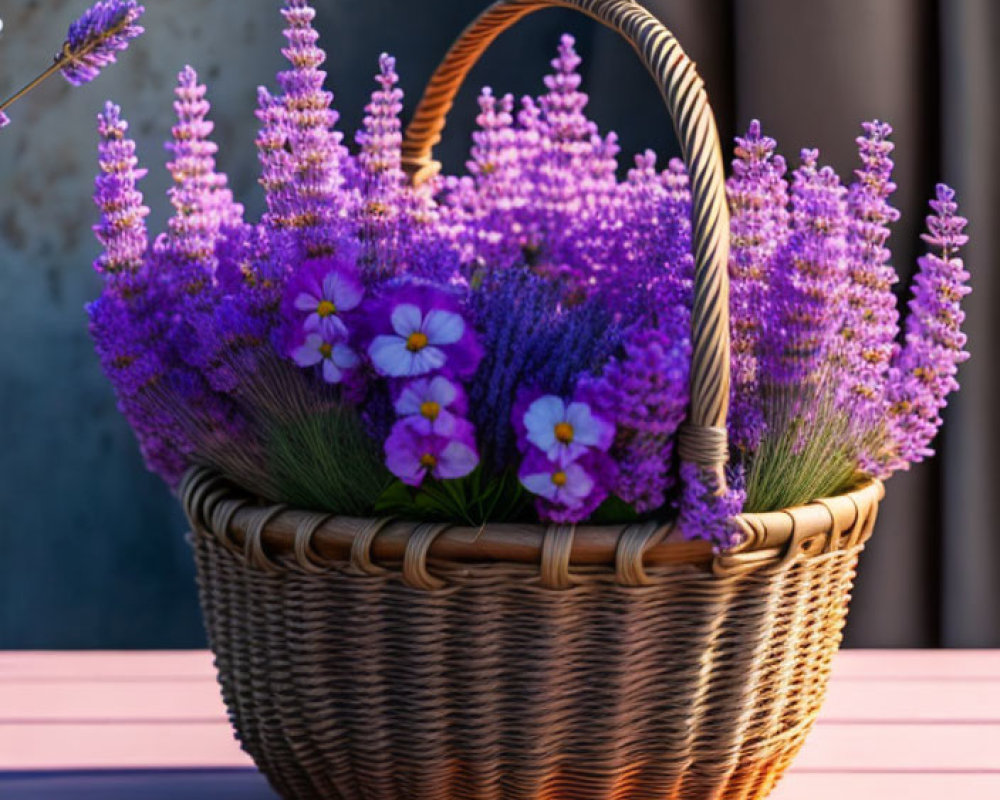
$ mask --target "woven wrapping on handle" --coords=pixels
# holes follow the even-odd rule
[[[692,329],[691,405],[687,422],[680,431],[679,451],[684,459],[715,472],[720,492],[725,486],[723,468],[727,458],[725,431],[729,396],[730,345],[728,298],[729,217],[725,191],[722,153],[715,121],[700,77],[673,35],[647,10],[630,0],[501,0],[490,7],[463,32],[431,78],[409,124],[403,143],[403,163],[417,183],[439,170],[431,152],[441,136],[448,113],[467,74],[490,44],[505,30],[535,10],[558,7],[578,10],[623,35],[632,45],[656,81],[675,126],[690,178],[695,266]]]

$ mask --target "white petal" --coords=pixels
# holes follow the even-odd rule
[[[319,298],[307,293],[301,293],[295,298],[294,303],[295,308],[304,311],[315,311],[317,308],[320,302]]]
[[[474,470],[479,461],[478,456],[474,450],[462,442],[452,441],[442,450],[435,472],[435,476],[441,479],[458,478],[469,474]]]
[[[430,381],[426,395],[427,399],[437,403],[443,408],[451,405],[455,400],[457,396],[457,388],[451,381],[443,376],[436,376]]]
[[[327,275],[323,284],[324,295],[333,302],[338,311],[347,311],[359,306],[364,293],[363,287],[353,280],[334,272]]]
[[[552,475],[546,472],[527,475],[520,478],[521,482],[529,492],[550,500],[554,499],[557,493],[559,487],[552,481]]]
[[[322,371],[324,380],[328,383],[335,384],[340,382],[343,377],[343,372],[336,364],[333,359],[324,359]]]
[[[418,380],[407,385],[401,392],[395,404],[395,411],[401,416],[418,415],[422,404],[426,395],[426,386],[427,382],[424,380]]]
[[[421,312],[418,306],[404,303],[399,305],[394,308],[391,314],[391,323],[393,328],[397,334],[405,339],[411,334],[420,330],[423,320]]]
[[[414,355],[407,349],[405,340],[397,336],[382,335],[375,338],[369,348],[368,352],[377,371],[382,374],[393,377],[401,377],[409,375]]]
[[[575,463],[565,466],[566,483],[562,488],[562,494],[561,501],[572,507],[581,504],[584,499],[590,495],[594,487],[594,480],[580,465]]]
[[[359,364],[360,360],[355,351],[346,345],[339,343],[333,346],[330,360],[338,367],[342,369],[349,369],[355,367]]]
[[[317,335],[309,335],[304,344],[292,351],[292,357],[295,363],[303,367],[316,365],[324,358],[319,351],[319,347],[322,343],[322,339]]]
[[[546,395],[534,401],[525,413],[523,420],[527,433],[528,440],[540,449],[548,453],[558,443],[555,437],[555,426],[565,418],[565,405],[562,399],[554,395]]]
[[[461,316],[455,313],[437,309],[429,311],[424,319],[422,329],[427,336],[429,344],[442,345],[452,344],[461,339],[465,329],[465,323]]]
[[[569,405],[566,411],[566,420],[574,429],[574,443],[590,446],[601,444],[611,444],[608,440],[609,436],[613,436],[613,430],[609,430],[609,426],[605,421],[598,418],[593,415],[590,408],[586,403],[574,402]]]
[[[409,372],[407,374],[413,376],[425,374],[441,367],[445,364],[447,360],[443,351],[435,347],[428,346],[419,351],[412,353],[412,359]]]

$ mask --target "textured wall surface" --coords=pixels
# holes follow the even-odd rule
[[[99,249],[89,230],[97,217],[90,199],[95,163],[95,115],[107,97],[121,103],[151,175],[141,184],[153,209],[151,224],[159,229],[167,212],[164,139],[172,122],[171,93],[177,71],[189,61],[210,84],[219,137],[227,142],[220,164],[232,175],[238,194],[256,201],[253,107],[256,84],[269,81],[279,63],[280,36],[273,3],[206,3],[199,0],[146,0],[146,33],[115,65],[91,84],[75,90],[57,76],[10,109],[15,124],[0,133],[0,541],[0,647],[191,646],[201,642],[190,555],[183,537],[184,523],[168,490],[144,470],[131,432],[116,411],[111,390],[101,374],[86,331],[84,303],[95,296],[100,285],[90,266]],[[5,29],[0,37],[0,94],[7,95],[44,67],[61,44],[67,24],[89,4],[84,0],[9,0],[0,4]]]

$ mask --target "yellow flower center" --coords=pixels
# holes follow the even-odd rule
[[[437,464],[437,458],[433,454],[429,453],[424,453],[420,459],[420,464],[424,467],[428,469],[433,469]]]
[[[428,338],[426,334],[420,331],[416,331],[408,336],[406,344],[406,348],[411,352],[417,352],[428,346]]]
[[[420,407],[420,412],[422,416],[430,420],[437,420],[441,410],[439,403],[432,401],[424,401]]]
[[[567,481],[567,474],[563,471],[558,471],[552,474],[552,483],[558,487],[566,486]]]
[[[331,359],[332,353],[333,345],[324,341],[321,345],[320,343],[318,350],[324,359]]]
[[[332,302],[328,300],[322,300],[317,307],[317,313],[320,317],[325,318],[336,314],[337,312],[336,305]]]
[[[563,444],[567,444],[573,441],[574,435],[574,430],[572,425],[566,422],[560,422],[555,425],[554,434],[557,440]]]

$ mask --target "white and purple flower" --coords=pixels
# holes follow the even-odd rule
[[[453,375],[466,376],[473,374],[482,356],[482,351],[471,328],[466,322],[454,297],[445,290],[430,286],[408,286],[397,290],[383,300],[370,316],[375,328],[368,350],[373,366],[379,374],[390,377],[415,377],[442,369]]]
[[[542,453],[536,450],[529,453],[522,463],[519,473],[519,480],[529,491],[552,504],[563,506],[567,509],[578,509],[592,493],[596,485],[595,480],[579,462],[570,462],[564,465],[551,461]]]
[[[343,320],[342,315],[357,308],[364,297],[364,289],[353,269],[343,264],[336,265],[325,260],[300,272],[289,287],[289,299],[298,316],[306,315],[301,328],[307,332],[318,332],[328,340],[348,336],[348,329]]]
[[[613,425],[593,413],[589,404],[578,401],[567,403],[560,397],[553,395],[543,395],[529,405],[522,418],[526,441],[543,452],[549,460],[564,465],[575,460],[591,449],[605,453],[614,441],[615,429]]]
[[[455,416],[465,413],[466,401],[465,395],[461,387],[446,377],[439,375],[432,378],[420,378],[406,384],[401,391],[395,403],[395,412],[417,432],[423,435],[436,434],[444,436],[454,435],[459,418]]]
[[[360,359],[356,352],[342,341],[332,341],[317,332],[307,333],[303,343],[293,349],[291,355],[296,364],[303,367],[313,367],[321,364],[323,378],[327,383],[336,384],[343,380],[346,372],[358,366]]]
[[[468,421],[456,418],[453,436],[445,436],[434,433],[422,434],[408,424],[406,419],[397,421],[385,443],[386,465],[391,472],[404,483],[411,486],[420,486],[428,476],[438,480],[454,479],[464,477],[473,471],[479,463],[479,456],[475,446],[473,426]]]

